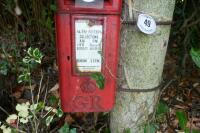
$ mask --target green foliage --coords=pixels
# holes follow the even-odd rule
[[[56,114],[58,117],[62,117],[64,113],[63,112],[61,108],[59,107],[57,110]]]
[[[19,68],[21,61],[20,62],[21,56],[20,51],[17,47],[16,44],[9,44],[1,43],[0,41],[0,54],[1,52],[0,57],[0,74],[5,75],[9,75],[7,74],[11,73],[15,74],[18,73]]]
[[[152,123],[150,123],[146,125],[144,129],[144,133],[155,133],[158,128],[156,124]]]
[[[28,48],[27,54],[22,60],[24,67],[21,74],[18,77],[18,83],[27,82],[29,82],[31,79],[31,70],[35,68],[38,65],[36,64],[41,64],[41,59],[42,61],[43,56],[39,49],[37,48],[30,48],[32,47]]]
[[[99,89],[104,89],[105,79],[102,73],[93,73],[89,76],[96,81],[96,84]]]
[[[29,82],[31,79],[30,71],[28,69],[24,69],[22,73],[18,76],[18,80],[17,78],[18,83],[27,82]]]
[[[46,106],[44,102],[38,102],[34,104],[31,104],[28,102],[24,103],[18,104],[16,106],[16,114],[13,114],[9,115],[5,122],[0,122],[0,131],[3,130],[3,132],[6,132],[6,130],[12,130],[13,132],[16,131],[24,133],[27,132],[34,132],[39,131],[38,127],[39,125],[44,129],[48,129],[48,128],[52,122],[58,118],[63,116],[63,113],[59,105],[55,106],[57,107]],[[69,133],[75,133],[73,131]],[[28,128],[27,130],[27,125],[29,125]],[[57,116],[59,117],[56,117]],[[16,124],[18,125],[15,125]]]
[[[43,102],[39,102],[37,105],[36,109],[35,110],[36,113],[41,111],[41,110],[45,108],[45,103]]]
[[[129,128],[127,129],[125,129],[123,133],[131,133],[131,129]]]
[[[179,127],[180,125],[181,129],[184,129],[185,130],[187,122],[187,117],[184,111],[176,111],[176,116],[179,122]]]
[[[199,49],[200,47],[200,23],[197,21],[199,21],[200,1],[198,0],[194,0],[190,1],[186,0],[176,0],[176,4],[174,14],[173,22],[175,22],[172,26],[172,31],[171,38],[173,42],[177,45],[177,47],[173,47],[172,50],[175,51],[174,54],[178,55],[179,63],[178,65],[183,68],[180,68],[182,74],[186,74],[186,70],[189,65],[187,65],[189,60],[188,59],[188,54],[189,50],[191,55],[191,47]],[[193,57],[193,61],[196,63],[197,62],[196,58],[194,59]]]
[[[191,48],[190,52],[190,56],[191,56],[193,61],[197,66],[198,67],[200,68],[200,49],[192,48]]]
[[[8,66],[9,66],[7,61],[5,60],[0,60],[0,74],[7,75],[8,71]]]
[[[158,115],[166,113],[169,111],[169,108],[167,104],[162,101],[161,100],[157,106],[156,111],[156,115]]]
[[[190,133],[191,130],[192,132],[193,133],[200,133],[200,131],[198,130],[187,128],[186,125],[188,121],[186,114],[184,111],[178,110],[180,111],[176,111],[176,118],[177,118],[179,122],[179,127],[180,125],[181,129],[185,131],[185,133]]]
[[[50,96],[48,102],[49,100],[49,104],[53,106],[54,105],[58,103],[58,99],[54,96]]]
[[[18,40],[20,41],[24,41],[26,37],[26,36],[23,32],[19,32],[18,35]]]
[[[46,126],[49,126],[50,124],[53,120],[53,117],[55,116],[48,116],[46,119]]]
[[[57,131],[60,133],[77,133],[76,130],[76,128],[74,128],[70,129],[68,124],[66,123]]]
[[[198,130],[196,130],[192,129],[192,130],[188,128],[186,128],[185,131],[185,133],[200,133],[200,131]]]

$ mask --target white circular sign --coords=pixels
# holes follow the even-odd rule
[[[146,14],[140,14],[138,17],[137,25],[141,32],[148,34],[151,34],[155,32],[156,30],[156,23],[154,19],[150,16]]]
[[[81,0],[88,3],[96,1],[94,0]]]

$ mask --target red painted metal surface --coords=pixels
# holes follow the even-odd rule
[[[57,57],[59,69],[59,81],[60,89],[61,103],[63,111],[68,112],[99,112],[108,111],[112,109],[114,105],[115,101],[116,79],[117,75],[118,57],[119,40],[120,26],[120,20],[121,2],[112,0],[113,8],[109,8],[105,6],[102,10],[91,9],[84,9],[84,11],[76,8],[72,5],[68,5],[70,9],[66,11],[67,7],[64,2],[67,2],[67,0],[58,0],[59,6],[58,12],[55,17],[56,23],[57,50]],[[90,20],[94,21],[101,22],[103,26],[103,30],[102,39],[103,37],[102,46],[102,53],[103,59],[101,72],[105,78],[105,86],[102,90],[97,87],[95,81],[91,78],[89,73],[82,73],[75,70],[76,66],[75,33],[75,22],[77,19],[86,20]],[[108,12],[112,10],[114,12]],[[93,15],[96,13],[98,15]]]
[[[68,11],[72,13],[84,13],[88,14],[86,13],[93,14],[120,14],[122,7],[122,0],[104,0],[104,5],[102,9],[90,7],[88,6],[87,8],[83,7],[76,7],[75,4],[75,0],[57,0],[57,4],[60,12],[64,12]]]

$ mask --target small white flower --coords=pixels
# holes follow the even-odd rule
[[[28,123],[28,119],[26,118],[20,118],[20,122],[24,124]]]
[[[30,107],[31,112],[32,111],[37,109],[38,104],[32,104]]]
[[[3,133],[12,133],[12,131],[10,127],[6,127],[8,128],[3,129]]]
[[[20,111],[18,114],[20,117],[25,118],[29,115],[29,112],[27,111]]]
[[[1,129],[3,130],[7,128],[6,127],[5,125],[2,125],[0,128]]]
[[[29,102],[25,102],[27,103],[25,104],[29,106],[31,104]]]
[[[9,115],[9,116],[6,120],[7,123],[10,124],[14,123],[16,120],[18,116],[15,114],[11,114],[13,115]]]
[[[29,105],[28,105],[24,103],[20,104],[17,104],[16,109],[18,112],[23,111],[27,111],[29,109]]]
[[[16,4],[15,11],[16,15],[20,16],[22,13],[22,12],[19,6],[17,5]]]
[[[24,103],[20,104],[17,104],[16,109],[18,111],[18,115],[21,117],[26,118],[27,117],[29,113],[28,108],[29,110],[29,105],[28,105]]]

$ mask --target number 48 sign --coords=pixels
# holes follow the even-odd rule
[[[150,16],[146,14],[140,14],[138,17],[137,25],[141,32],[148,34],[151,34],[155,32],[156,30],[156,24],[154,19]]]

